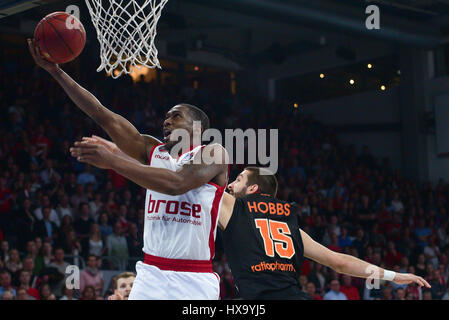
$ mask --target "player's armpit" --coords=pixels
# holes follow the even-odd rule
[[[136,128],[125,118],[117,114],[115,114],[112,121],[109,124],[102,126],[120,150],[129,156],[137,160],[143,164],[148,164],[149,158],[149,154],[153,147],[161,143],[162,142],[152,136],[140,134]]]
[[[218,225],[221,230],[225,230],[228,223],[231,217],[233,212],[236,199],[233,196],[226,192],[224,192],[223,197],[222,203],[220,211]]]
[[[307,233],[300,229],[301,236],[304,248],[304,256],[310,259],[323,265],[331,268],[335,270],[339,270],[342,263],[343,263],[340,254],[329,249],[325,247],[311,238]]]

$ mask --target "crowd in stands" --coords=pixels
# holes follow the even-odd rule
[[[315,299],[347,300],[410,300],[449,299],[449,221],[448,216],[449,185],[444,181],[420,184],[403,178],[399,172],[391,168],[388,159],[378,159],[366,148],[359,152],[355,147],[341,144],[332,130],[281,101],[269,103],[256,97],[233,95],[218,88],[206,88],[206,83],[200,79],[198,91],[166,81],[163,86],[154,81],[133,83],[127,76],[115,81],[89,67],[80,74],[75,66],[63,67],[106,106],[130,120],[141,132],[160,137],[163,119],[168,108],[182,101],[202,107],[210,117],[212,128],[279,128],[279,198],[296,203],[303,230],[332,250],[349,254],[396,272],[409,272],[422,276],[432,285],[432,289],[421,289],[414,285],[401,285],[381,281],[379,288],[367,289],[364,280],[338,274],[329,268],[305,259],[299,281],[301,288]],[[87,300],[104,299],[110,292],[100,270],[134,270],[135,261],[142,259],[145,190],[112,171],[100,170],[78,162],[69,155],[69,147],[84,136],[98,135],[107,138],[103,130],[74,106],[56,82],[42,70],[33,66],[31,58],[25,54],[0,65],[0,299],[82,299]],[[236,299],[238,295],[218,234],[214,270],[221,276],[221,299]],[[67,267],[74,263],[82,266],[80,291],[66,288]],[[244,167],[234,164],[231,169],[231,180]]]

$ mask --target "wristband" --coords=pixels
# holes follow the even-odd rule
[[[393,281],[394,277],[395,279],[396,272],[388,270],[385,270],[384,268],[384,274],[382,280]]]

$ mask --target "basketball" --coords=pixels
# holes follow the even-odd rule
[[[44,17],[38,24],[34,32],[35,41],[41,53],[48,61],[59,64],[67,63],[75,59],[82,51],[85,45],[86,39],[85,29],[81,23],[76,17],[65,12],[54,12]]]

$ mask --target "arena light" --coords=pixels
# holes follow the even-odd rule
[[[325,74],[321,73],[320,76],[321,79],[324,79],[325,78]]]
[[[368,63],[367,66],[368,69],[372,69],[373,67],[374,66],[370,63]]]
[[[130,73],[129,74],[132,78],[134,83],[138,82],[140,81],[142,77],[145,82],[149,82],[152,80],[157,78],[157,70],[153,69],[139,65],[138,67],[134,67]],[[115,69],[114,74],[116,70]]]
[[[298,103],[294,103],[293,105],[296,110],[299,106]]]
[[[355,80],[354,79],[350,79],[349,82],[352,86],[353,85],[355,84]]]
[[[380,89],[383,91],[387,90],[386,89],[386,86],[385,85],[381,85]]]

